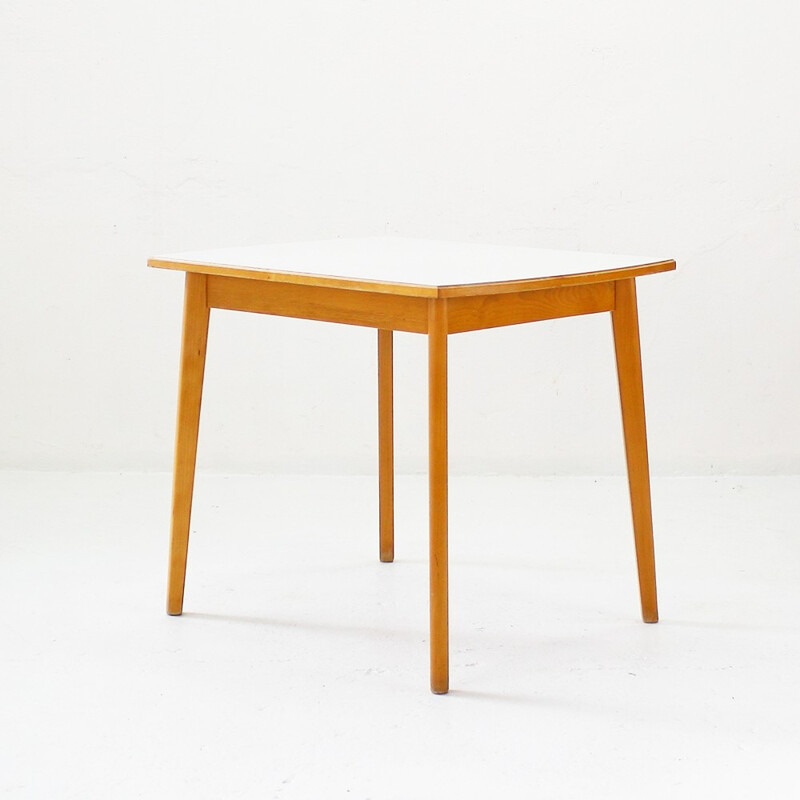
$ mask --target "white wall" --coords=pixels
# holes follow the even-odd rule
[[[795,0],[635,2],[492,0],[226,2],[146,0],[130,3],[5,1],[0,7],[0,213],[3,251],[0,302],[0,465],[27,468],[168,469],[171,465],[182,283],[179,275],[144,268],[152,253],[232,244],[382,233],[594,250],[655,253],[678,259],[678,272],[639,281],[652,461],[655,472],[771,472],[800,470],[800,269],[800,117],[798,97],[800,7]],[[367,471],[375,467],[375,334],[367,329],[214,312],[212,322],[200,462],[213,469]],[[452,341],[452,466],[455,471],[616,472],[623,468],[609,321],[592,317],[455,337]],[[423,337],[396,336],[398,468],[425,468],[425,351]]]

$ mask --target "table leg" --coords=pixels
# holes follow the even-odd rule
[[[448,468],[447,445],[447,310],[446,299],[429,300],[428,331],[429,393],[429,489],[430,551],[429,555],[430,583],[430,619],[431,689],[435,694],[448,693],[449,683],[448,601]]]
[[[208,331],[209,311],[206,295],[206,275],[186,272],[182,346],[173,483],[172,522],[169,568],[167,612],[171,615],[180,615],[182,610],[191,512],[202,391]]]
[[[635,279],[631,278],[615,282],[615,306],[612,317],[630,494],[634,531],[642,613],[645,622],[658,622],[652,519],[647,443]]]
[[[378,329],[378,406],[379,428],[378,434],[379,444],[379,533],[380,558],[381,562],[392,562],[394,558],[394,463],[393,440],[393,331]]]

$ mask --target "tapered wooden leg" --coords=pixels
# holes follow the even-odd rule
[[[429,445],[430,601],[431,690],[437,694],[447,693],[449,688],[448,597],[448,465],[447,442],[447,300],[429,300],[428,334],[429,390]]]
[[[180,615],[182,611],[194,478],[202,391],[208,331],[209,313],[206,296],[206,275],[186,272],[185,297],[174,469],[171,540],[169,568],[167,610],[170,615]]]
[[[652,519],[648,457],[635,279],[616,281],[615,307],[612,317],[626,453],[642,612],[644,622],[658,622],[658,616]]]
[[[378,407],[379,429],[378,433],[379,445],[379,517],[380,539],[380,561],[391,563],[394,559],[394,472],[393,429],[393,331],[378,329]]]

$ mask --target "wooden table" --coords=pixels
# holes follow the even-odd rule
[[[185,299],[175,459],[167,612],[176,616],[182,612],[201,400],[210,308],[220,308],[372,327],[378,330],[380,561],[393,561],[393,331],[409,331],[428,335],[430,587],[431,689],[436,694],[449,691],[448,576],[447,346],[449,334],[590,313],[611,312],[619,383],[643,621],[658,621],[647,449],[635,281],[640,276],[675,269],[674,260],[383,237],[368,239],[343,239],[190,252],[149,259],[149,266],[185,271]]]

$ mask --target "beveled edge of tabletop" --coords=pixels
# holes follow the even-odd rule
[[[557,276],[490,282],[448,285],[430,285],[383,281],[299,272],[231,266],[206,262],[184,261],[158,257],[148,259],[147,266],[152,267],[211,275],[216,275],[279,283],[323,287],[406,296],[434,298],[461,297],[509,293],[620,280],[673,270],[677,267],[674,258],[638,265]]]

